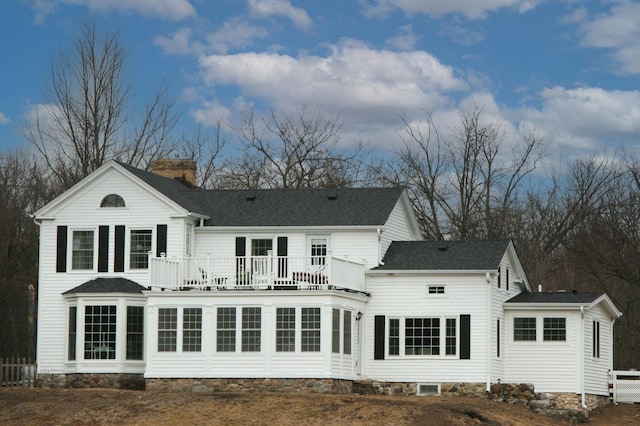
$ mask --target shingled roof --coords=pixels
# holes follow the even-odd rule
[[[120,163],[123,167],[164,195],[189,211],[208,217],[205,226],[368,226],[384,225],[403,192],[403,188],[360,188],[312,189],[210,190],[189,187],[179,180],[167,178]]]
[[[117,277],[112,278],[98,278],[91,280],[61,294],[63,295],[81,293],[141,293],[145,288],[139,284],[128,279]]]
[[[393,241],[389,247],[383,260],[383,264],[373,269],[380,270],[493,270],[497,269],[510,242],[508,239],[498,240],[448,241]]]
[[[526,293],[521,293],[505,302],[506,303],[539,303],[576,304],[590,304],[603,295],[603,293],[589,292],[577,292],[571,291],[569,292],[548,292]]]

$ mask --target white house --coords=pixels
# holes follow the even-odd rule
[[[607,296],[588,293],[533,293],[511,241],[420,241],[419,228],[405,190],[393,188],[281,190],[201,190],[188,181],[194,164],[180,160],[163,160],[155,165],[163,176],[111,161],[33,214],[40,227],[39,304],[37,350],[38,375],[42,382],[70,386],[90,378],[90,384],[121,383],[131,377],[142,378],[149,388],[186,380],[204,386],[241,385],[253,380],[285,387],[320,386],[319,391],[348,392],[356,381],[404,383],[419,390],[421,384],[479,383],[489,389],[492,383],[533,383],[539,391],[607,394],[607,371],[611,368],[613,324],[620,313]]]

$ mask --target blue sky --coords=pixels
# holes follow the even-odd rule
[[[322,0],[3,0],[0,11],[0,150],[28,146],[18,131],[26,116],[39,110],[51,60],[58,51],[69,46],[83,22],[92,21],[103,31],[119,30],[128,55],[128,73],[139,104],[166,79],[183,115],[183,131],[220,122],[230,126],[240,121],[250,106],[289,113],[304,105],[330,118],[339,115],[343,123],[341,141],[346,146],[360,141],[381,152],[400,145],[401,116],[417,124],[428,110],[442,130],[455,128],[459,110],[481,106],[487,119],[501,124],[507,138],[531,128],[549,143],[551,157],[573,158],[622,148],[633,153],[640,147],[640,2],[616,0]]]

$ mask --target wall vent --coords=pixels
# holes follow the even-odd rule
[[[417,396],[436,395],[440,395],[440,384],[438,383],[418,383],[417,386]]]

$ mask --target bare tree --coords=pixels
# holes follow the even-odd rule
[[[3,331],[0,335],[0,356],[35,356],[35,297],[37,278],[38,237],[37,228],[28,214],[52,197],[45,170],[30,156],[23,152],[0,155],[0,226],[0,321]]]
[[[134,119],[136,115],[131,107],[131,89],[124,77],[125,54],[117,33],[101,34],[92,23],[82,26],[82,32],[70,49],[62,51],[52,64],[42,106],[39,112],[25,123],[24,135],[37,149],[54,177],[61,182],[61,187],[66,189],[100,166],[107,160],[113,158],[138,166],[153,158],[166,155],[173,150],[170,140],[170,134],[180,118],[173,111],[174,104],[168,95],[167,87],[163,86],[147,104],[146,109],[137,123]]]
[[[217,123],[212,135],[204,131],[200,126],[194,135],[189,137],[183,136],[176,153],[182,158],[195,160],[198,166],[197,175],[197,181],[199,186],[207,189],[220,188],[220,184],[222,165],[222,152],[226,144],[222,134],[222,123]]]
[[[492,238],[509,235],[509,216],[518,198],[525,191],[519,192],[525,178],[533,172],[544,147],[544,142],[530,132],[517,141],[507,144],[500,126],[495,123],[483,123],[481,107],[469,112],[461,112],[459,126],[450,138],[442,138],[429,113],[422,124],[410,123],[404,118],[403,146],[392,161],[386,163],[376,171],[378,179],[384,183],[408,187],[425,238],[438,239],[446,235],[461,239],[480,238]]]
[[[293,117],[272,110],[268,116],[256,117],[255,111],[251,110],[244,121],[237,129],[238,136],[244,147],[244,151],[239,158],[233,159],[227,163],[226,177],[231,186],[236,187],[246,185],[269,188],[295,188],[351,186],[357,184],[363,155],[363,151],[361,145],[352,150],[338,148],[340,125],[339,118],[323,119],[318,112],[309,112],[306,107],[301,107]]]

